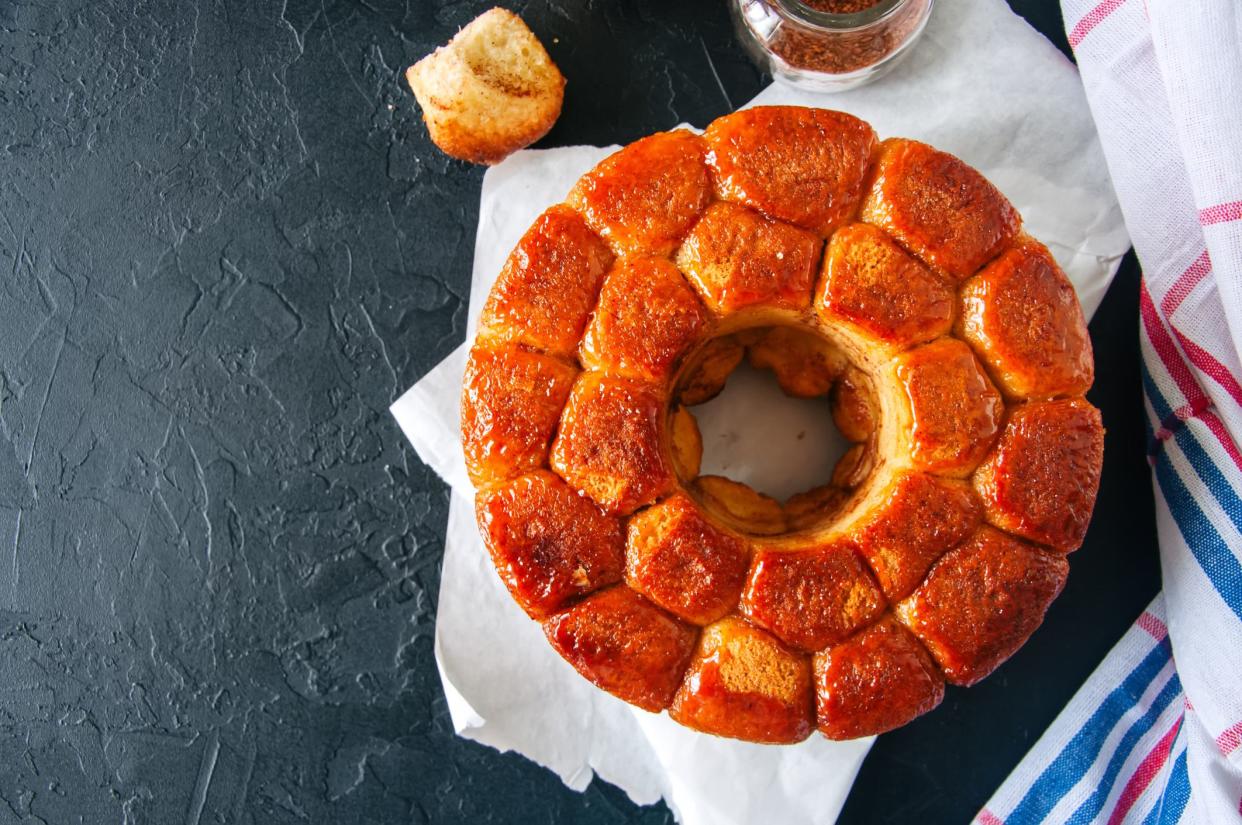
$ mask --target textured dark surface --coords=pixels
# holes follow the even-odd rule
[[[399,72],[490,4],[478,3],[136,0],[0,2],[0,800],[0,823],[669,822],[666,808],[639,809],[603,782],[575,795],[539,767],[453,736],[433,662],[431,642],[448,493],[402,441],[386,406],[462,340],[481,170],[448,160],[430,146]],[[877,743],[847,805],[843,822],[965,821],[1007,773],[1158,587],[1150,489],[1143,457],[1137,365],[1136,267],[1129,262],[1092,327],[1100,369],[1094,396],[1109,429],[1104,485],[1093,529],[1043,630],[999,673],[972,691],[951,691],[942,709]],[[734,43],[722,1],[517,4],[570,79],[564,115],[544,144],[625,142],[684,120],[701,125],[751,97],[764,84]],[[1015,7],[1064,48],[1055,0],[1012,0]]]

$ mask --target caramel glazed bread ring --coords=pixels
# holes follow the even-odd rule
[[[765,743],[797,743],[816,729],[833,740],[889,731],[938,706],[946,683],[971,686],[1011,656],[1035,630],[1068,576],[1067,554],[1080,546],[1094,505],[1102,462],[1103,431],[1099,412],[1082,397],[1094,379],[1091,346],[1074,290],[1045,247],[1022,233],[1019,215],[991,183],[955,157],[909,139],[878,140],[870,125],[843,112],[770,106],[722,116],[701,136],[677,130],[643,138],[606,158],[536,220],[512,252],[486,302],[464,380],[461,431],[483,539],[501,578],[518,604],[542,625],[551,645],[588,680],[628,702],[707,733]],[[699,476],[701,444],[690,406],[711,398],[743,357],[773,370],[787,393],[806,396],[828,393],[838,429],[855,443],[826,484],[781,504],[729,479]]]

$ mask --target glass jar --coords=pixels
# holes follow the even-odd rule
[[[757,64],[777,80],[801,89],[817,92],[835,92],[857,87],[873,80],[888,71],[907,54],[923,30],[930,15],[934,0],[879,0],[866,8],[867,0],[729,0],[731,13],[740,39]],[[833,13],[816,8],[861,8],[853,12]]]

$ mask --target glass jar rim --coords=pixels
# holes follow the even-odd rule
[[[831,13],[818,10],[810,6],[803,0],[771,0],[772,4],[795,19],[800,23],[827,31],[838,32],[864,28],[883,21],[902,7],[908,4],[909,0],[881,0],[871,7],[850,13]]]

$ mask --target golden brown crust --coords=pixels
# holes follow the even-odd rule
[[[575,599],[621,580],[624,568],[624,535],[621,522],[606,516],[588,500],[576,494],[552,473],[542,470],[481,490],[476,497],[476,513],[485,544],[501,578],[517,603],[533,618],[544,617]]]
[[[1094,380],[1093,352],[1083,313],[1072,285],[1043,245],[1025,238],[963,285],[960,298],[961,313],[957,325],[957,334],[971,344],[1003,392],[1013,398],[1034,399],[1085,394]]]
[[[1001,398],[966,345],[954,339],[945,338],[903,353],[894,360],[895,374],[902,391],[907,425],[902,434],[907,441],[911,460],[916,468],[943,475],[964,476],[976,467],[990,448],[1001,425],[1004,408]]]
[[[822,242],[815,235],[793,226],[768,219],[753,211],[730,203],[718,202],[710,206],[677,252],[675,260],[711,309],[721,316],[743,309],[758,306],[802,310],[809,305]]]
[[[794,327],[780,326],[767,329],[747,348],[748,360],[753,367],[771,369],[783,391],[789,395],[802,398],[814,398],[828,393],[834,383],[846,369],[848,361],[842,351],[820,335]]]
[[[721,476],[708,475],[699,477],[694,483],[694,487],[716,516],[738,531],[753,535],[774,535],[785,531],[787,527],[784,511],[779,502],[740,482]]]
[[[529,228],[510,255],[488,297],[480,317],[480,337],[521,343],[559,355],[574,355],[612,257],[604,242],[593,233],[578,214],[566,206],[558,205],[547,209]]]
[[[947,281],[907,254],[885,233],[869,225],[860,223],[846,226],[833,235],[824,258],[823,272],[814,306],[826,323],[845,322],[860,331],[868,340],[886,347],[903,348],[939,337],[950,330],[954,309],[954,293]]]
[[[916,141],[901,139],[884,140],[861,211],[861,219],[886,231],[924,262],[959,279],[967,278],[1006,248],[1018,234],[1021,218],[1002,194],[980,173],[953,156]]]
[[[709,318],[707,312],[675,266],[663,258],[630,258],[618,262],[605,278],[596,307],[582,339],[580,357],[585,366],[615,375],[662,383],[668,379],[682,358],[696,341]]]
[[[856,487],[862,483],[874,468],[875,456],[875,450],[871,442],[854,445],[840,458],[833,470],[832,483],[839,487],[848,489]]]
[[[709,624],[735,608],[744,583],[749,562],[749,547],[744,539],[715,527],[705,520],[694,501],[679,493],[631,517],[628,527],[626,579],[628,584],[657,604],[685,621],[701,625]]]
[[[568,203],[580,211],[593,229],[606,239],[618,255],[667,255],[674,249],[697,220],[710,200],[711,186],[707,168],[704,162],[705,146],[698,136],[683,130],[653,134],[630,144],[604,160],[579,180],[568,197]]]
[[[851,496],[850,489],[829,483],[792,496],[783,505],[789,532],[796,532],[827,521],[839,513]]]
[[[918,585],[934,562],[946,551],[970,535],[982,519],[982,506],[967,483],[917,473],[901,472],[890,480],[877,505],[852,528],[851,534],[888,600],[895,601],[907,595]]]
[[[853,217],[858,207],[869,162],[876,144],[876,135],[867,123],[843,112],[787,106],[754,107],[714,120],[703,134],[711,150],[709,157],[719,198],[752,206],[768,216],[801,226],[824,236]]]
[[[669,711],[671,718],[685,726],[715,735],[773,744],[792,743],[804,740],[813,728],[810,666],[807,658],[789,650],[768,634],[735,617],[728,617],[704,629],[691,665]]]
[[[897,728],[938,706],[944,695],[944,680],[927,650],[898,622],[887,618],[838,645],[815,655],[813,663],[817,702],[818,729],[831,740],[845,740],[878,734]]]
[[[677,406],[670,417],[670,450],[674,469],[679,478],[686,481],[692,480],[699,476],[703,449],[702,439],[695,416],[685,406]]]
[[[861,370],[851,365],[834,386],[830,398],[831,408],[834,422],[843,436],[850,441],[861,442],[868,440],[875,431],[878,418],[877,404],[870,378]]]
[[[588,372],[581,375],[575,384],[561,419],[560,430],[553,444],[551,459],[552,468],[573,487],[599,504],[606,512],[625,515],[671,491],[675,477],[662,449],[661,436],[664,400],[652,385]]]
[[[472,482],[478,485],[500,480],[542,467],[546,461],[550,442],[578,370],[574,366],[555,358],[530,352],[512,344],[503,344],[495,348],[478,345],[472,348],[465,372],[461,402],[461,432],[466,463]]]
[[[1080,547],[1089,524],[1098,489],[1103,456],[1103,427],[1099,411],[1082,398],[1028,403],[1014,409],[994,451],[975,474],[974,483],[985,505],[989,522],[1005,530],[1063,552],[1070,552]]]
[[[704,403],[719,394],[723,389],[729,376],[744,357],[745,349],[736,336],[725,336],[712,339],[691,356],[692,360],[679,383],[676,396],[685,406],[693,406]]]
[[[672,718],[700,731],[762,742],[796,742],[817,726],[828,738],[852,738],[890,730],[939,704],[947,681],[971,685],[1006,660],[1035,629],[1068,575],[1064,554],[1081,544],[1098,488],[1103,434],[1098,412],[1080,396],[1092,380],[1090,341],[1071,287],[1045,248],[1020,233],[1018,216],[993,186],[952,156],[911,141],[876,142],[868,126],[844,114],[783,108],[744,111],[713,123],[703,139],[683,131],[652,136],[612,155],[580,180],[566,204],[546,211],[514,250],[485,307],[463,388],[463,441],[471,477],[483,487],[475,508],[495,565],[522,609],[541,620],[552,645],[592,682],[650,711],[669,705]],[[772,369],[787,395],[828,398],[833,419],[852,445],[838,461],[830,482],[780,503],[735,480],[700,474],[704,443],[688,406],[713,398],[746,353],[755,367]]]
[[[786,643],[803,650],[814,651],[839,642],[876,619],[885,608],[885,600],[852,544],[845,541],[835,541],[798,551],[763,547],[757,548],[742,600],[742,611],[756,624],[769,630]]]
[[[470,162],[492,164],[539,139],[551,129],[561,110],[565,80],[539,41],[520,18],[507,10],[492,8],[464,27],[447,46],[438,49],[408,69],[405,76],[419,103],[432,140],[445,153]]]
[[[942,557],[919,588],[896,608],[898,617],[928,647],[950,683],[967,686],[977,683],[1013,654],[1039,626],[1050,603],[1060,593],[1068,573],[1067,561],[984,525],[966,541]]]
[[[545,634],[555,649],[588,680],[623,700],[652,712],[658,712],[669,705],[694,649],[695,629],[678,621],[623,585],[604,591],[545,621]]]

